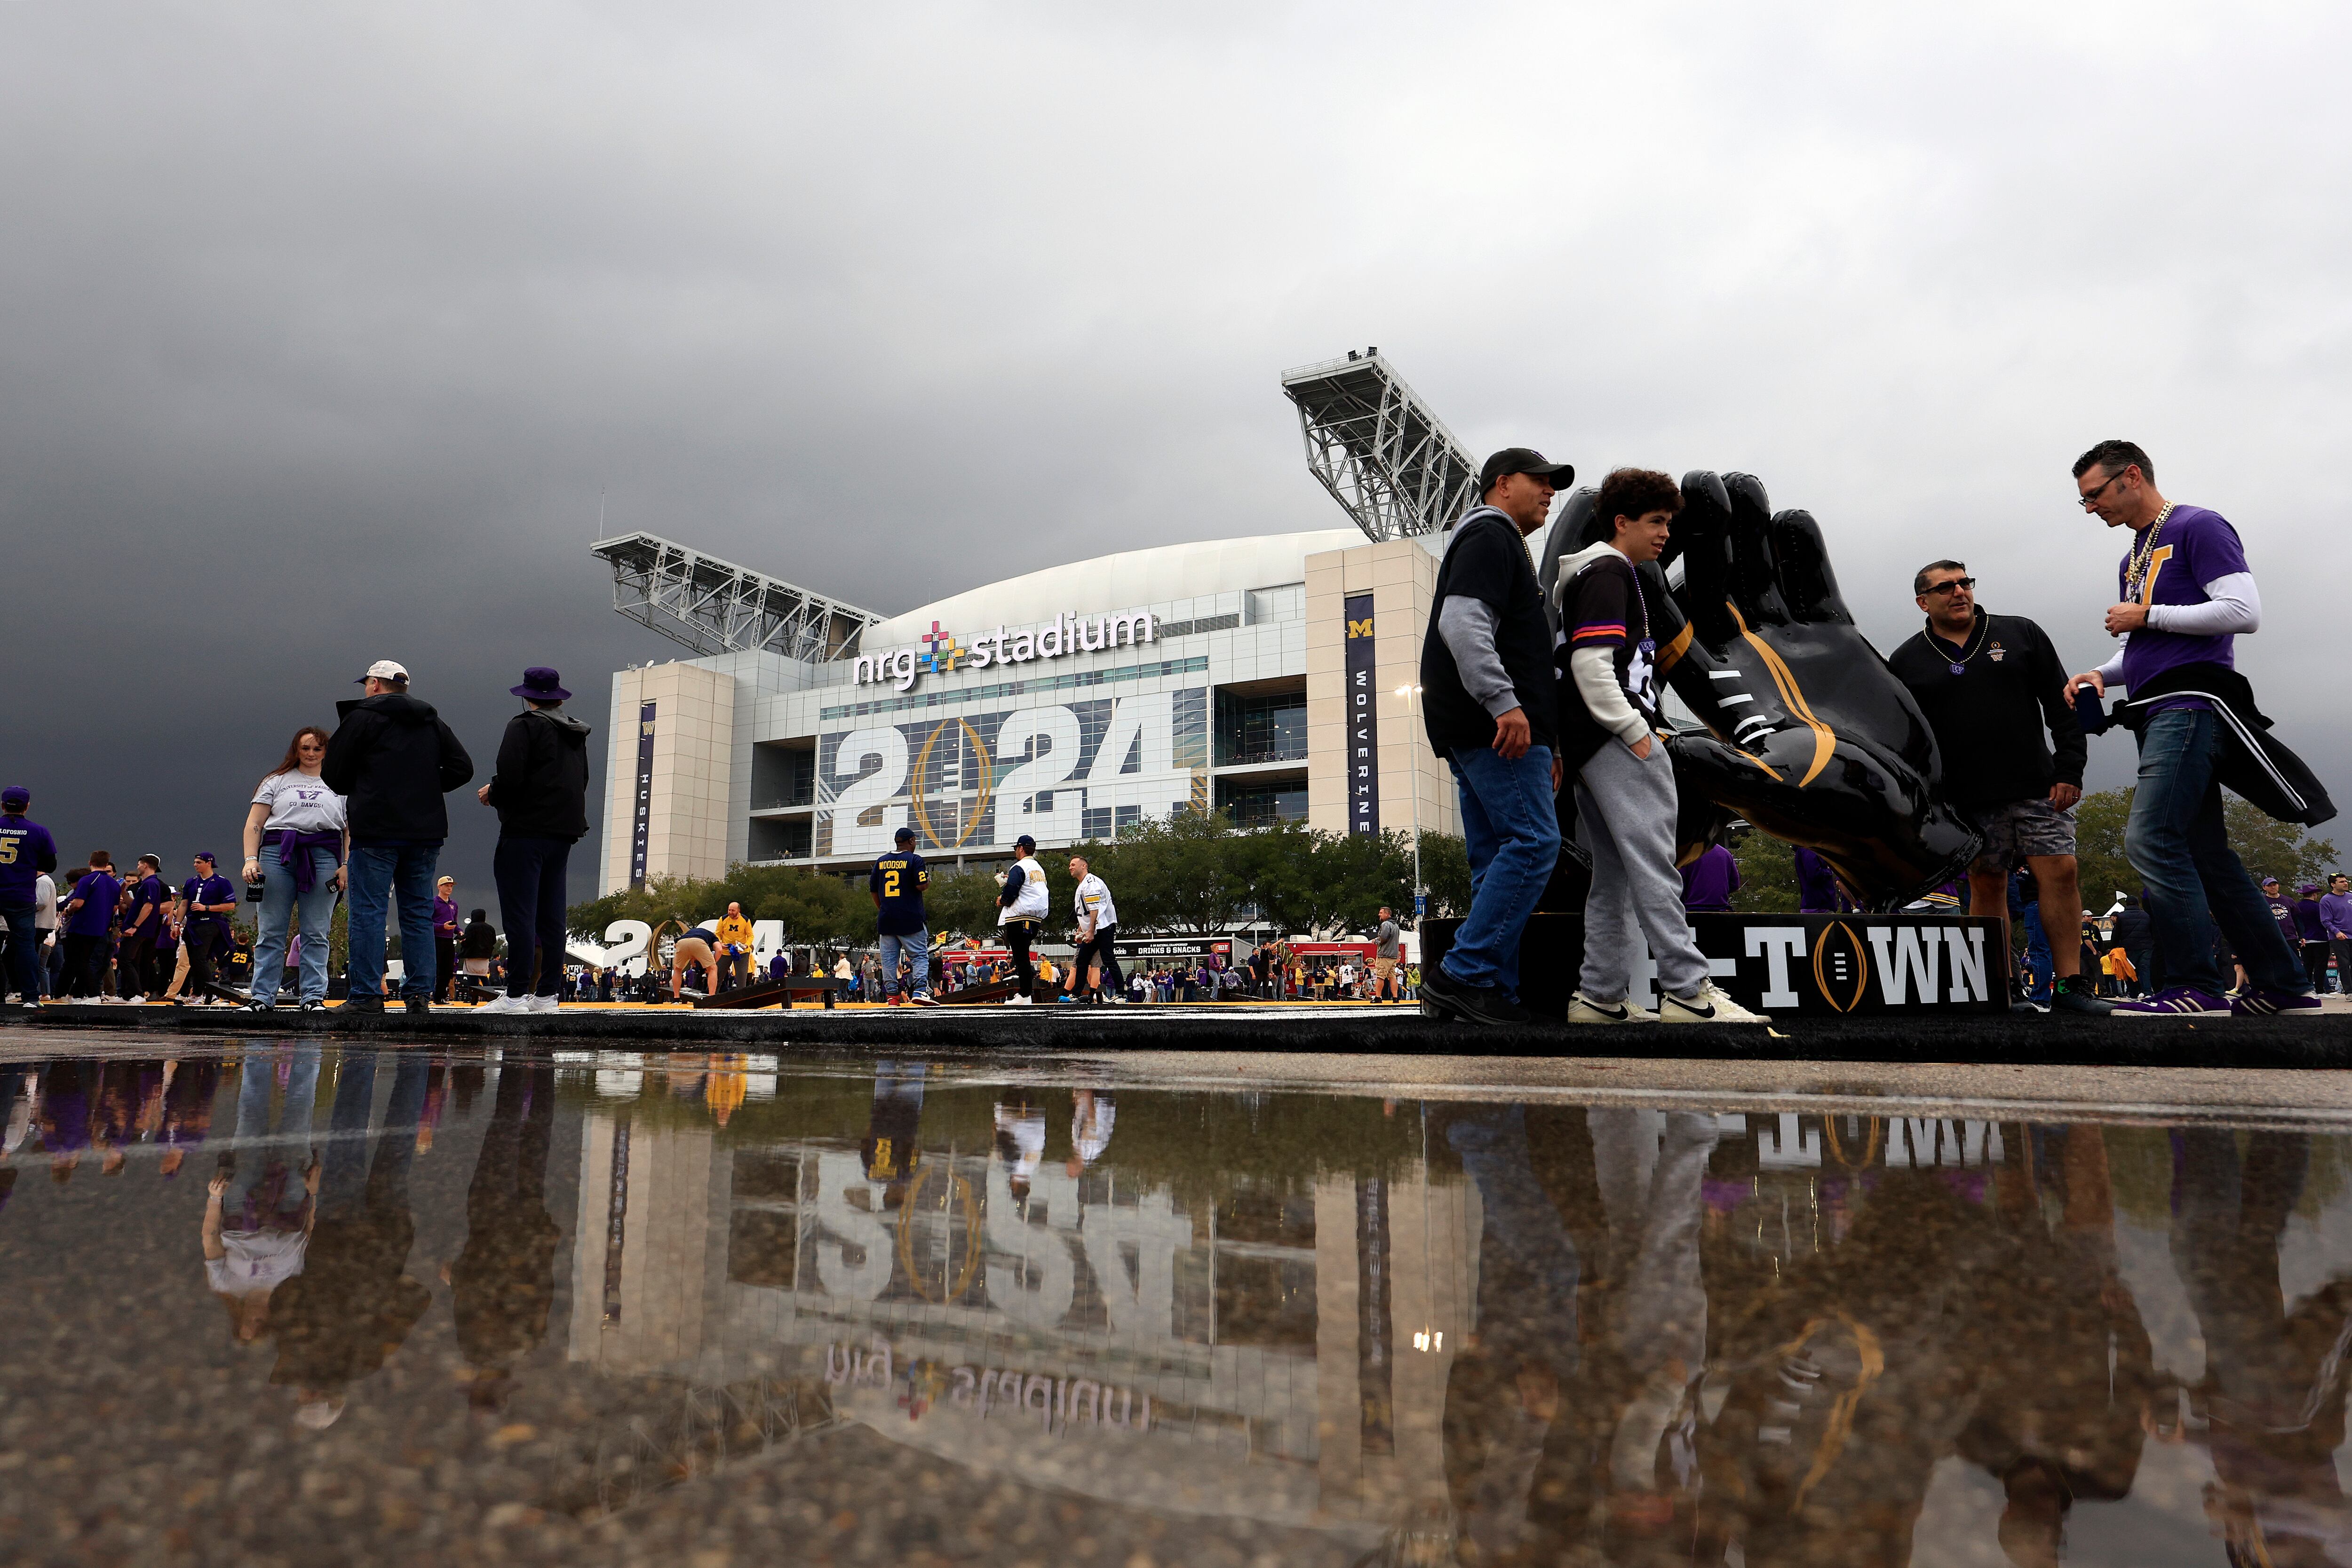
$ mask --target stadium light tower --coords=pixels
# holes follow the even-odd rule
[[[635,532],[594,543],[591,548],[614,571],[615,611],[702,654],[761,650],[813,662],[854,652],[864,630],[883,617],[648,532]]]
[[[1478,464],[1374,347],[1339,359],[1297,367],[1283,374],[1282,389],[1298,409],[1310,471],[1374,542],[1440,533],[1475,500]]]

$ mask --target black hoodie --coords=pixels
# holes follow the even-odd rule
[[[590,773],[586,745],[591,728],[562,712],[539,709],[516,715],[508,725],[499,748],[487,801],[499,810],[502,837],[575,841],[586,834],[585,798]]]
[[[329,787],[348,798],[347,819],[355,843],[439,843],[448,837],[447,815],[442,795],[470,782],[474,771],[470,757],[432,706],[404,694],[385,694],[337,704],[341,722],[330,740],[320,774]]]

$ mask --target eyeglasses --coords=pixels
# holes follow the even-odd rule
[[[2083,509],[2087,511],[2091,510],[2106,489],[2123,479],[2130,470],[2128,467],[2124,470],[2110,476],[2092,491],[2080,494],[2078,499]]]
[[[1944,595],[1956,589],[1973,589],[1978,580],[1971,576],[1964,576],[1930,585],[1925,589],[1923,596]]]

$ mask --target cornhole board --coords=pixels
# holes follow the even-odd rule
[[[793,975],[779,979],[770,979],[715,994],[695,997],[691,1005],[698,1010],[753,1010],[780,1005],[788,1007],[799,997],[820,994],[825,1008],[835,1006],[835,994],[845,987],[845,983],[831,977]]]

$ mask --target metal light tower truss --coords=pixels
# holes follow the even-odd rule
[[[1474,502],[1478,465],[1439,419],[1374,348],[1290,370],[1282,376],[1283,392],[1297,405],[1310,470],[1370,538],[1381,541],[1441,532]]]
[[[649,533],[636,532],[595,543],[591,549],[613,568],[615,611],[702,654],[761,650],[805,660],[829,659],[855,650],[863,630],[884,617]]]

